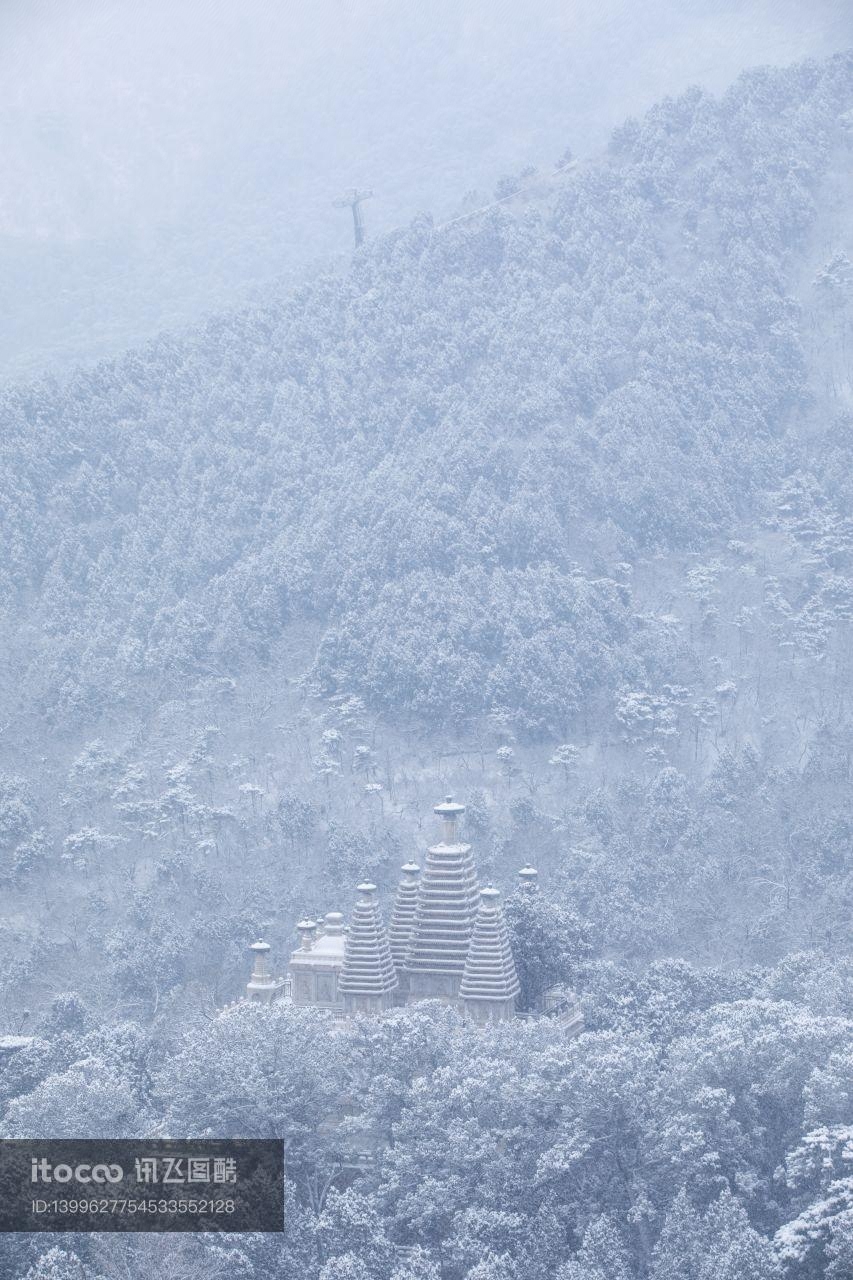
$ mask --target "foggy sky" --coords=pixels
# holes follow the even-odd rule
[[[98,310],[101,284],[127,272],[126,301],[110,296],[103,303],[131,337],[241,297],[242,289],[322,254],[350,247],[348,216],[330,205],[347,185],[370,185],[377,193],[367,212],[372,232],[405,222],[422,210],[445,214],[473,187],[488,197],[498,177],[526,164],[550,168],[568,145],[580,156],[602,146],[616,123],[694,82],[721,92],[745,66],[819,56],[853,44],[853,13],[844,0],[735,2],[557,0],[431,0],[426,6],[399,0],[209,0],[7,2],[0,11],[0,133],[5,179],[0,202],[0,279],[9,283],[6,261],[25,251],[38,301],[28,302],[26,339],[7,327],[0,340],[38,347],[52,292],[64,287],[71,327],[78,323],[85,356],[85,305]]]

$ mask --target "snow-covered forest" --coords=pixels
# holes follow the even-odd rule
[[[282,1137],[289,1176],[284,1236],[10,1236],[0,1241],[0,1273],[14,1280],[106,1280],[152,1276],[267,1280],[849,1280],[853,1275],[853,224],[853,54],[820,60],[748,71],[720,96],[693,88],[625,121],[595,154],[504,177],[496,204],[457,220],[420,216],[290,290],[87,368],[0,387],[2,668],[0,672],[0,1033],[27,1041],[0,1059],[0,1136],[171,1135]],[[250,943],[262,935],[283,968],[299,917],[351,908],[359,879],[375,880],[387,905],[401,865],[432,839],[432,806],[449,789],[462,797],[480,874],[500,887],[524,990],[565,982],[580,994],[587,1030],[571,1041],[543,1018],[475,1030],[432,1001],[339,1026],[314,1010],[243,1003]],[[354,1097],[349,1129],[371,1134],[376,1156],[355,1178],[341,1170],[341,1127],[327,1118]],[[517,868],[529,860],[541,873],[535,899],[515,889]]]

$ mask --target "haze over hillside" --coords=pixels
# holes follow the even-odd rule
[[[50,716],[93,717],[156,680],[176,689],[188,675],[268,661],[284,629],[306,619],[325,630],[314,672],[321,686],[440,720],[507,708],[531,729],[555,732],[592,696],[613,694],[601,645],[620,646],[612,681],[624,681],[623,660],[646,681],[665,652],[631,610],[623,567],[650,553],[704,550],[747,526],[755,538],[774,495],[803,464],[845,486],[836,458],[845,441],[849,229],[833,210],[845,200],[850,141],[846,56],[824,65],[748,73],[719,102],[694,90],[620,129],[608,154],[566,172],[539,197],[526,197],[436,231],[427,219],[366,245],[343,275],[324,275],[289,298],[218,319],[182,338],[167,337],[59,387],[48,381],[7,393],[7,626],[33,677],[10,685],[9,713],[37,703]]]
[[[583,157],[602,147],[615,124],[695,82],[719,92],[746,66],[830,53],[853,42],[853,19],[844,0],[822,0],[806,9],[792,0],[608,3],[537,0],[524,4],[442,1],[423,7],[372,0],[300,0],[281,5],[242,2],[136,5],[110,0],[105,3],[8,3],[0,15],[0,136],[5,178],[0,200],[0,370],[17,376],[121,350],[161,330],[248,299],[276,281],[287,285],[317,258],[349,251],[348,215],[332,209],[331,200],[350,184],[377,189],[366,213],[373,233],[405,222],[422,210],[442,217],[473,190],[488,198],[498,178],[528,166],[549,170],[568,147]]]
[[[257,296],[241,307],[58,378],[50,374],[0,387],[0,1135],[6,1138],[211,1133],[281,1139],[287,1150],[287,1204],[281,1233],[0,1234],[0,1274],[13,1280],[848,1280],[853,1271],[853,51],[782,67],[756,66],[715,95],[699,87],[626,119],[559,173],[505,184],[510,195],[466,217],[409,216],[421,155],[408,155],[395,206],[370,205],[374,235],[293,289],[262,282],[282,241],[277,199],[267,187],[271,53],[258,61],[257,101],[246,95],[255,155],[241,153],[242,123],[224,115],[184,189],[175,171],[170,215],[186,316],[211,296],[205,257],[224,232],[257,267]],[[365,907],[377,953],[400,863],[424,857],[437,798],[465,799],[464,832],[486,895],[505,977],[520,990],[501,996],[503,1016],[475,1026],[437,1000],[347,1016],[280,998],[267,1004],[237,999],[247,989],[247,946],[262,936],[280,973],[298,921],[350,910],[359,882],[376,882]],[[152,51],[130,173],[118,174],[103,225],[120,227],[117,257],[151,233],[151,261],[164,262],[154,183],[171,158],[197,154],[173,107],[178,56]],[[516,173],[534,139],[557,141],[562,64],[533,34],[518,93],[538,74],[544,91],[516,134],[494,88],[508,27],[482,80],[489,131],[455,140],[436,190],[473,154]],[[82,158],[68,155],[51,200],[19,154],[21,190],[101,260],[92,190]],[[129,328],[161,313],[167,291],[131,270]],[[425,23],[412,68],[447,59],[447,29]],[[221,194],[222,224],[194,217],[200,192]],[[326,187],[306,152],[293,160],[303,186]],[[322,74],[342,58],[340,85],[363,70],[323,45]],[[329,123],[343,153],[363,117]],[[729,27],[708,14],[719,72]],[[519,866],[536,862],[539,888],[517,888]],[[32,321],[46,346],[53,341],[34,291]],[[369,105],[387,114],[390,79]],[[375,38],[392,10],[371,10]]]
[[[681,769],[697,789],[728,752],[755,752],[768,777],[843,749],[850,678],[850,326],[853,247],[849,222],[852,86],[849,54],[819,65],[747,73],[719,101],[694,90],[618,130],[609,151],[565,173],[549,187],[438,231],[426,219],[366,245],[346,272],[324,275],[286,299],[218,319],[181,338],[167,337],[59,385],[49,379],[4,393],[3,539],[4,749],[10,804],[64,823],[54,797],[93,768],[105,790],[90,818],[107,841],[155,840],[175,818],[109,798],[121,778],[207,756],[211,725],[236,761],[239,785],[269,792],[255,822],[281,797],[283,762],[326,817],[309,868],[274,871],[279,911],[305,876],[324,878],[339,804],[366,837],[377,816],[365,801],[359,751],[387,752],[382,776],[401,841],[421,817],[423,752],[479,748],[481,784],[513,783],[513,753],[530,760],[530,787],[542,786],[542,760],[569,742],[588,786],[604,785],[610,769]],[[848,870],[828,893],[812,894],[780,936],[813,937],[813,911],[836,918]],[[9,818],[8,874],[26,876],[32,860],[26,829]],[[211,795],[191,801],[203,832],[210,821]],[[776,910],[759,885],[749,918]],[[283,756],[276,729],[303,725]],[[682,924],[654,924],[652,950]],[[596,899],[599,873],[582,873]]]

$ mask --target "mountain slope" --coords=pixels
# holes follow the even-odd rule
[[[780,486],[813,409],[792,284],[808,256],[823,182],[849,159],[850,58],[746,75],[719,103],[694,91],[618,131],[608,156],[573,173],[551,202],[498,209],[435,232],[425,220],[363,249],[346,278],[325,277],[280,305],[215,320],[186,340],[166,339],[58,385],[47,381],[3,394],[6,643],[26,671],[6,693],[7,714],[34,704],[58,718],[97,716],[104,706],[180,684],[191,673],[224,673],[268,657],[293,619],[314,618],[326,628],[314,672],[327,691],[346,685],[396,709],[459,716],[507,706],[531,726],[555,729],[630,673],[649,681],[672,677],[659,619],[637,615],[620,566],[646,553],[708,546],[760,510],[764,494]]]

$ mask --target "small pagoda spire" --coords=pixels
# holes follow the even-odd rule
[[[454,801],[452,794],[448,794],[443,802],[434,806],[434,813],[442,819],[442,843],[449,846],[458,844],[458,821],[465,812],[465,806]]]
[[[500,903],[500,892],[491,886],[480,891],[480,902],[460,987],[460,994],[466,1014],[478,1023],[501,1021],[514,1016],[515,998],[520,993],[520,986],[512,954],[506,925]]]
[[[528,863],[521,867],[518,872],[520,887],[524,890],[534,890],[538,888],[538,871]]]
[[[349,931],[346,936],[343,966],[338,983],[338,990],[343,994],[345,1011],[350,1014],[358,1012],[379,1012],[393,1004],[393,994],[398,985],[387,934],[383,922],[374,884],[366,882],[358,885],[359,897],[356,902]]]
[[[305,918],[297,922],[296,929],[300,938],[300,943],[302,951],[310,951],[316,941],[317,927],[317,922],[312,919]]]
[[[268,1003],[281,993],[283,984],[270,973],[268,959],[271,945],[263,941],[257,941],[249,947],[254,957],[253,969],[246,989],[247,997],[251,1000],[258,1002]]]

